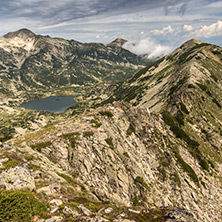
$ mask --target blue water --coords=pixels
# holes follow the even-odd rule
[[[54,113],[58,112],[62,112],[66,110],[68,108],[72,106],[77,104],[77,102],[73,100],[74,97],[78,97],[76,96],[50,96],[43,99],[22,103],[20,106],[26,109],[36,110],[41,111],[48,111]]]

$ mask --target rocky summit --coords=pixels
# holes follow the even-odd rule
[[[19,221],[56,222],[77,221],[100,222],[104,221],[127,222],[143,222],[147,221],[172,222],[213,222],[222,220],[222,150],[222,116],[221,112],[222,100],[221,96],[222,74],[222,51],[220,47],[204,43],[198,40],[193,39],[185,43],[170,54],[137,72],[131,77],[117,84],[110,85],[105,89],[101,90],[99,96],[104,100],[95,103],[96,97],[89,97],[90,102],[86,103],[80,101],[78,105],[61,114],[55,114],[33,111],[31,117],[26,113],[27,121],[21,124],[22,129],[30,128],[22,133],[6,134],[1,138],[0,149],[0,221]],[[17,37],[25,39],[42,38],[26,30],[21,33],[9,33],[3,38],[10,39]],[[118,39],[108,46],[100,46],[119,48],[125,41]],[[15,124],[18,119],[18,113],[14,120],[6,124]],[[29,122],[39,127],[31,128]],[[57,42],[66,40],[50,39]],[[90,47],[99,46],[92,43]],[[4,107],[10,108],[9,103]],[[47,42],[50,38],[45,36]]]

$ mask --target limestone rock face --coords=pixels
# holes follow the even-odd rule
[[[211,221],[210,217],[217,221],[220,216],[220,205],[218,204],[222,199],[222,192],[219,185],[220,181],[218,176],[221,171],[219,162],[207,170],[204,171],[197,158],[190,153],[187,143],[174,135],[174,134],[165,123],[160,114],[152,113],[146,108],[136,108],[124,103],[116,102],[111,104],[92,110],[70,120],[58,123],[55,127],[52,132],[39,133],[40,136],[35,140],[32,140],[32,144],[37,144],[44,141],[52,141],[51,145],[46,147],[41,150],[41,156],[44,156],[46,162],[41,162],[42,171],[48,178],[49,184],[38,188],[37,193],[43,192],[49,195],[63,195],[63,187],[68,185],[61,185],[61,179],[55,177],[55,172],[66,180],[70,184],[76,184],[71,179],[81,182],[82,185],[73,185],[75,192],[88,192],[88,197],[93,198],[98,201],[107,201],[117,204],[127,206],[140,206],[151,208],[166,206],[178,206],[193,214],[193,218],[202,221]],[[53,192],[48,189],[54,183],[57,188]],[[169,221],[174,218],[175,211],[168,215]],[[189,215],[184,215],[179,209],[176,213],[181,212],[182,218]],[[90,215],[86,212],[85,216]]]
[[[0,175],[0,185],[1,187],[5,187],[6,190],[15,190],[26,189],[31,191],[35,190],[35,181],[33,177],[31,175],[28,168],[24,165],[18,165],[16,166],[15,166],[3,171]]]

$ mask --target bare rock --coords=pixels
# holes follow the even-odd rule
[[[63,221],[63,217],[59,216],[54,216],[50,218],[45,221],[46,222],[62,222]]]
[[[105,209],[104,213],[105,211],[105,214],[110,214],[113,210],[114,209],[110,207],[106,209]]]
[[[50,204],[54,206],[58,206],[62,204],[63,202],[59,199],[54,199],[50,201]]]
[[[64,216],[68,217],[72,216],[70,217],[75,217],[79,216],[79,213],[75,210],[67,206],[65,206],[63,210],[63,212]]]
[[[82,222],[103,222],[110,221],[104,218],[99,216],[94,216],[96,217],[81,217],[80,220]]]
[[[30,173],[28,168],[24,165],[19,165],[12,167],[3,171],[0,176],[0,186],[4,186],[6,189],[7,190],[15,190],[24,189],[31,190],[29,191],[35,190],[35,183],[34,179]]]
[[[77,206],[79,207],[78,208],[82,210],[82,212],[87,216],[89,216],[93,213],[83,205],[81,204]]]
[[[165,217],[166,221],[167,222],[182,222],[180,221],[187,222],[197,222],[196,218],[195,220],[193,216],[193,215],[186,210],[185,209],[177,208],[173,208],[173,209],[167,212],[164,217]]]

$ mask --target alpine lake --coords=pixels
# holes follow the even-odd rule
[[[77,104],[77,103],[74,99],[74,98],[80,96],[78,95],[71,95],[67,96],[51,96],[41,99],[23,103],[20,106],[26,109],[33,110],[42,111],[46,111],[50,112],[55,113],[63,112],[64,111],[70,107]]]

